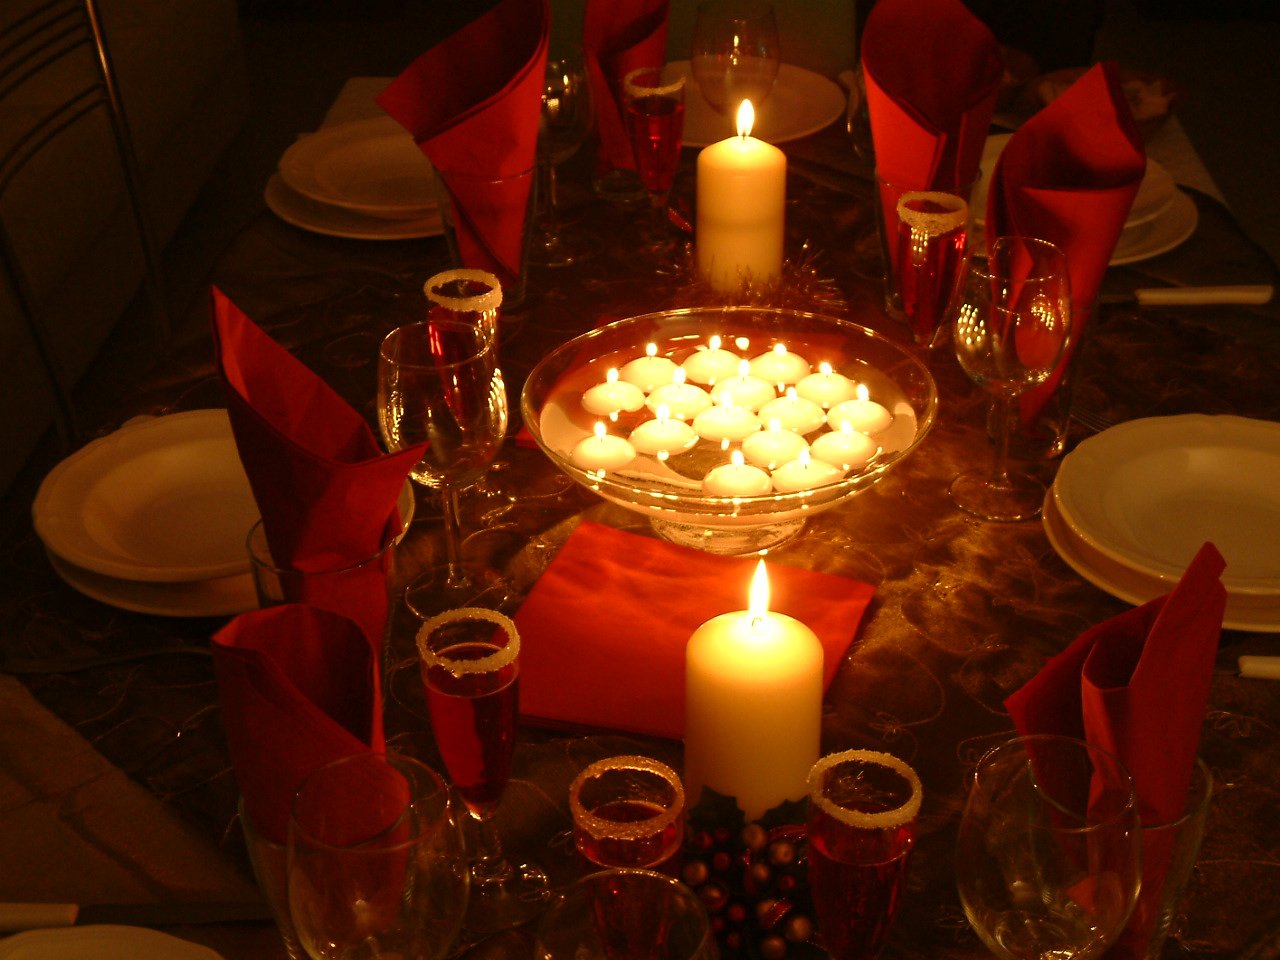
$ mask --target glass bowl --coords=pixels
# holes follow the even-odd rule
[[[937,388],[927,367],[909,350],[860,325],[829,316],[782,309],[750,307],[678,308],[609,323],[563,344],[541,360],[526,379],[521,402],[525,427],[548,457],[569,477],[607,500],[648,517],[656,532],[670,541],[714,553],[746,554],[773,547],[798,534],[808,516],[838,505],[870,487],[915,449],[933,424],[937,409]],[[693,352],[707,347],[713,335],[721,338],[724,348],[749,359],[768,352],[778,343],[807,360],[815,372],[824,361],[836,372],[868,388],[869,396],[892,413],[890,426],[873,437],[881,449],[871,461],[834,482],[804,490],[743,496],[710,495],[703,490],[702,478],[712,467],[728,462],[737,445],[702,440],[691,450],[666,459],[641,454],[620,470],[603,472],[579,468],[571,458],[574,447],[603,421],[612,435],[626,437],[638,422],[653,416],[647,409],[621,414],[616,422],[590,413],[581,405],[584,392],[607,379],[607,372],[645,355],[648,344],[679,365]]]

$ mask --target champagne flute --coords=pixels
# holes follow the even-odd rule
[[[476,847],[471,861],[472,903],[465,926],[469,935],[480,936],[523,923],[542,909],[549,894],[546,873],[531,865],[512,865],[503,854],[495,816],[510,775],[516,739],[520,638],[514,623],[502,613],[477,606],[446,611],[427,620],[417,634],[421,673],[434,736],[449,776],[467,809],[475,829]]]
[[[1133,780],[1116,757],[1088,743],[1068,737],[1043,735],[1017,738],[990,750],[977,764],[959,828],[956,857],[957,888],[968,920],[985,945],[1002,960],[1039,960],[1048,956],[1065,960],[1091,960],[1103,954],[1123,928],[1137,898],[1141,873],[1140,829]]]
[[[497,345],[482,328],[453,320],[431,319],[393,329],[382,342],[379,355],[377,401],[382,438],[391,451],[425,441],[428,445],[422,459],[409,471],[414,482],[441,490],[446,559],[409,584],[405,596],[410,609],[424,619],[434,612],[464,604],[499,577],[495,570],[465,570],[462,561],[459,491],[482,477],[495,458],[505,435],[508,419],[507,397],[497,361]]]
[[[557,167],[575,154],[585,142],[593,127],[593,106],[587,76],[580,57],[552,59],[547,62],[542,95],[536,158],[540,176],[534,236],[530,255],[532,262],[551,267],[571,265],[588,255],[590,248],[582,240],[563,235],[560,224]]]
[[[649,215],[643,238],[645,249],[654,254],[669,254],[674,249],[674,238],[667,219],[667,202],[678,165],[682,143],[685,106],[685,80],[683,76],[665,80],[660,67],[645,67],[630,72],[623,79],[623,97],[628,131],[639,176],[649,198]]]
[[[989,471],[974,470],[957,475],[950,487],[951,498],[966,512],[983,519],[1002,521],[1026,520],[1039,514],[1046,487],[1036,478],[1008,467],[1009,422],[1014,398],[1050,377],[1067,344],[1071,321],[1069,285],[1065,255],[1058,247],[1044,240],[1017,236],[997,238],[989,244],[988,260],[972,262],[953,313],[953,341],[958,358],[967,375],[992,395],[994,407],[995,458]]]
[[[704,98],[718,113],[733,118],[742,100],[750,99],[757,110],[772,91],[780,65],[780,49],[776,19],[772,4],[755,0],[706,0],[697,9],[693,33],[691,67],[694,78]]]

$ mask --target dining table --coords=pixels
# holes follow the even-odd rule
[[[897,755],[917,770],[925,792],[907,890],[883,957],[979,959],[989,952],[969,927],[956,890],[953,852],[969,774],[983,752],[1014,734],[1004,701],[1083,631],[1132,606],[1086,579],[1056,551],[1041,521],[985,523],[959,510],[947,494],[951,477],[990,458],[985,394],[966,377],[949,346],[921,348],[885,314],[872,161],[857,151],[841,120],[788,143],[783,281],[734,296],[700,281],[687,234],[661,259],[636,249],[637,213],[597,199],[590,186],[591,149],[583,149],[559,170],[561,228],[587,239],[590,255],[568,266],[529,266],[525,302],[500,318],[501,365],[513,415],[492,481],[525,493],[496,512],[490,496],[464,492],[464,551],[502,569],[518,594],[529,590],[576,526],[585,520],[653,537],[648,520],[571,483],[541,451],[520,439],[519,392],[531,369],[553,348],[608,321],[665,310],[742,302],[823,314],[860,324],[918,353],[937,383],[937,420],[914,453],[864,492],[809,518],[800,534],[769,552],[769,560],[870,584],[875,594],[822,701],[822,752],[866,747]],[[228,617],[152,615],[93,599],[61,579],[33,528],[27,525],[0,553],[0,901],[144,905],[260,905],[237,817],[238,791],[224,736],[209,642]],[[1195,413],[1280,421],[1280,304],[1140,305],[1129,296],[1136,288],[1278,283],[1277,266],[1242,232],[1174,119],[1152,141],[1199,216],[1194,232],[1168,252],[1110,268],[1073,370],[1075,407],[1067,451],[1111,423]],[[1240,676],[1239,656],[1280,654],[1274,620],[1257,630],[1223,629],[1200,744],[1215,783],[1206,835],[1164,956],[1225,960],[1271,960],[1280,949],[1280,683]],[[266,209],[229,243],[210,279],[243,310],[375,424],[376,354],[386,331],[425,316],[424,280],[450,265],[442,236],[370,241],[303,230]],[[681,742],[618,731],[523,723],[499,824],[508,853],[572,873],[568,785],[587,763],[619,752],[649,755],[681,769]],[[84,413],[100,436],[135,418],[226,406],[207,328],[179,334],[149,371]],[[416,619],[396,603],[387,634],[386,723],[389,743],[441,769],[412,656]],[[162,927],[231,959],[285,957],[280,937],[264,911]],[[412,524],[396,553],[395,578],[401,585],[443,555],[439,502],[420,488]],[[672,209],[691,220],[697,149],[685,148],[671,197]],[[385,80],[354,78],[326,122],[348,119]],[[472,947],[474,957],[527,957],[529,940],[512,933]],[[1063,461],[1057,457],[1028,465],[1048,483]]]

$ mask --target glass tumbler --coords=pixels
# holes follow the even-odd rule
[[[575,847],[588,863],[601,867],[632,867],[653,869],[672,875],[677,874],[684,831],[685,795],[679,776],[668,765],[646,757],[626,755],[606,758],[591,764],[578,775],[570,786],[570,807],[573,818]]]

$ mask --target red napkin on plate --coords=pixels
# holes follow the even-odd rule
[[[587,0],[583,27],[583,43],[585,64],[593,96],[593,107],[599,144],[597,162],[602,172],[611,169],[635,170],[635,163],[620,101],[620,80],[630,71],[644,67],[658,67],[665,63],[669,7],[669,0]]]
[[[304,604],[290,604],[239,615],[213,636],[211,646],[230,758],[249,818],[261,834],[281,844],[285,841],[292,799],[301,781],[322,764],[362,751],[384,752],[385,746],[376,656],[356,623],[340,615]]]
[[[1058,98],[1025,123],[1009,140],[990,178],[986,231],[987,238],[1014,235],[1037,237],[1057,244],[1067,256],[1073,311],[1071,339],[1053,377],[1020,397],[1023,422],[1033,421],[1058,384],[1076,347],[1082,342],[1090,310],[1146,169],[1145,151],[1113,62],[1095,65]]]
[[[545,722],[590,726],[679,739],[684,733],[685,649],[689,637],[703,623],[720,614],[747,609],[749,585],[759,558],[716,556],[584,520],[540,578],[514,619],[522,638],[520,708],[526,718]],[[870,585],[819,572],[773,564],[769,565],[770,609],[799,619],[817,634],[825,650],[824,688],[830,684],[875,590]]]
[[[535,162],[550,22],[548,0],[502,0],[492,9],[421,55],[379,95],[377,103],[412,134],[454,198],[455,230],[463,266],[487,270],[505,277],[521,276],[525,216],[534,176],[522,176],[497,186],[491,181],[532,171]]]
[[[1020,734],[1057,734],[1083,739],[1116,754],[1134,778],[1142,823],[1149,825],[1168,823],[1183,814],[1205,715],[1227,596],[1220,579],[1226,563],[1212,542],[1203,545],[1173,590],[1168,594],[1122,614],[1085,632],[1004,702]],[[1148,938],[1169,850],[1144,850],[1143,887],[1152,901],[1140,900],[1123,942],[1134,943],[1139,957]]]
[[[881,0],[870,10],[860,47],[878,176],[903,189],[958,189],[975,181],[1003,71],[996,37],[958,0]]]

